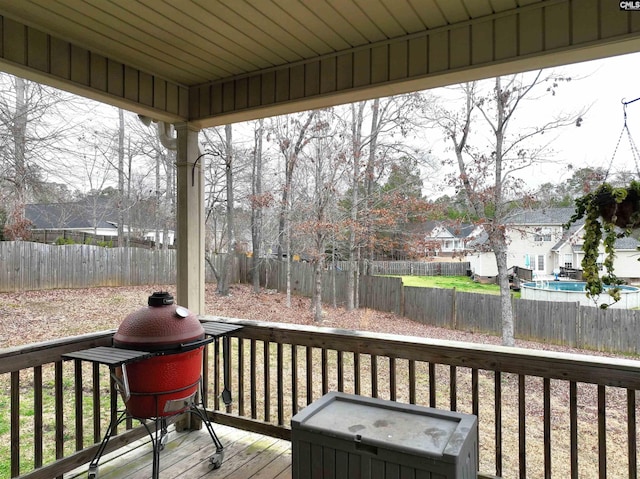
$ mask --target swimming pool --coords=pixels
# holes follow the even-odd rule
[[[539,280],[521,284],[521,298],[526,299],[546,301],[569,302],[578,302],[582,305],[589,306],[595,306],[594,301],[586,296],[585,287],[586,283],[577,281],[557,281]],[[598,304],[607,303],[613,308],[620,308],[627,309],[640,307],[640,288],[625,285],[621,285],[621,301],[611,304],[613,300],[605,291],[598,299]]]

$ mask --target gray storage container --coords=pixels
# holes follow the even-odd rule
[[[477,456],[477,421],[476,416],[348,394],[331,392],[314,402],[292,418],[292,479],[371,479],[466,479],[477,478],[478,463]]]

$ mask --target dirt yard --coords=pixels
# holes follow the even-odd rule
[[[168,291],[175,295],[175,287],[168,285],[156,285],[151,287],[94,288],[90,289],[35,291],[0,294],[0,347],[7,347],[85,333],[117,328],[127,314],[147,305],[147,297],[154,291]],[[309,298],[293,297],[291,308],[286,308],[286,295],[264,290],[256,295],[248,285],[233,285],[229,296],[224,297],[217,294],[213,285],[208,286],[206,292],[206,314],[275,322],[314,324]],[[323,326],[335,327],[465,340],[480,339],[474,335],[423,326],[395,315],[371,310],[348,311],[326,307]],[[487,342],[499,343],[499,338],[488,336],[483,339]]]
[[[117,328],[127,314],[146,305],[148,296],[154,291],[168,291],[175,295],[175,288],[172,284],[134,287],[111,287],[71,290],[53,290],[12,293],[0,293],[0,348],[4,348],[79,334]],[[233,285],[229,296],[224,297],[217,294],[214,285],[206,285],[206,314],[264,321],[303,324],[399,334],[440,339],[497,344],[501,342],[499,337],[426,326],[392,314],[367,309],[348,312],[341,308],[326,307],[324,321],[320,324],[314,323],[309,299],[293,296],[291,308],[286,308],[286,295],[270,291],[263,291],[256,295],[248,285]],[[575,349],[522,341],[517,341],[517,346],[546,350],[584,352]]]

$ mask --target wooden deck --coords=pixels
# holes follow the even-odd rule
[[[177,433],[170,427],[169,440],[160,457],[160,479],[193,479],[197,478],[218,479],[228,478],[239,479],[291,479],[291,447],[290,442],[220,425],[213,424],[215,431],[224,446],[224,460],[220,468],[214,470],[209,467],[209,458],[215,453],[215,448],[210,437],[205,429],[194,431]],[[98,479],[149,479],[152,474],[152,448],[148,438],[144,438],[101,458],[99,465]],[[76,479],[87,478],[88,463],[65,475],[65,479]]]

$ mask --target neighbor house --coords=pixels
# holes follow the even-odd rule
[[[31,224],[32,236],[43,242],[52,243],[60,237],[72,238],[76,242],[85,242],[85,238],[114,239],[118,236],[118,211],[113,205],[113,199],[109,198],[95,197],[73,202],[42,204],[26,204],[25,209],[25,217]],[[156,230],[143,230],[131,227],[132,236],[151,241],[156,241]],[[174,230],[168,230],[169,245],[173,244],[175,235]],[[161,229],[158,233],[158,243],[163,243],[163,232]],[[124,234],[129,233],[129,226],[125,224],[123,228]]]
[[[463,254],[467,249],[467,242],[473,238],[472,234],[477,227],[472,224],[447,224],[440,222],[433,222],[428,224],[427,232],[425,235],[424,249],[425,256],[453,256],[457,254]]]
[[[518,212],[509,218],[506,232],[508,240],[508,267],[518,266],[533,270],[534,274],[547,276],[558,274],[565,269],[581,269],[581,263],[584,256],[582,249],[584,222],[578,222],[565,230],[564,226],[575,212],[575,207],[548,208]],[[468,251],[467,255],[473,274],[482,277],[492,277],[497,275],[497,268],[495,256],[488,248],[488,238],[486,233],[481,233],[467,243]],[[619,238],[616,244],[615,272],[619,278],[640,278],[640,268],[638,247],[640,243],[634,238]],[[602,248],[599,263],[604,262],[604,248]]]

